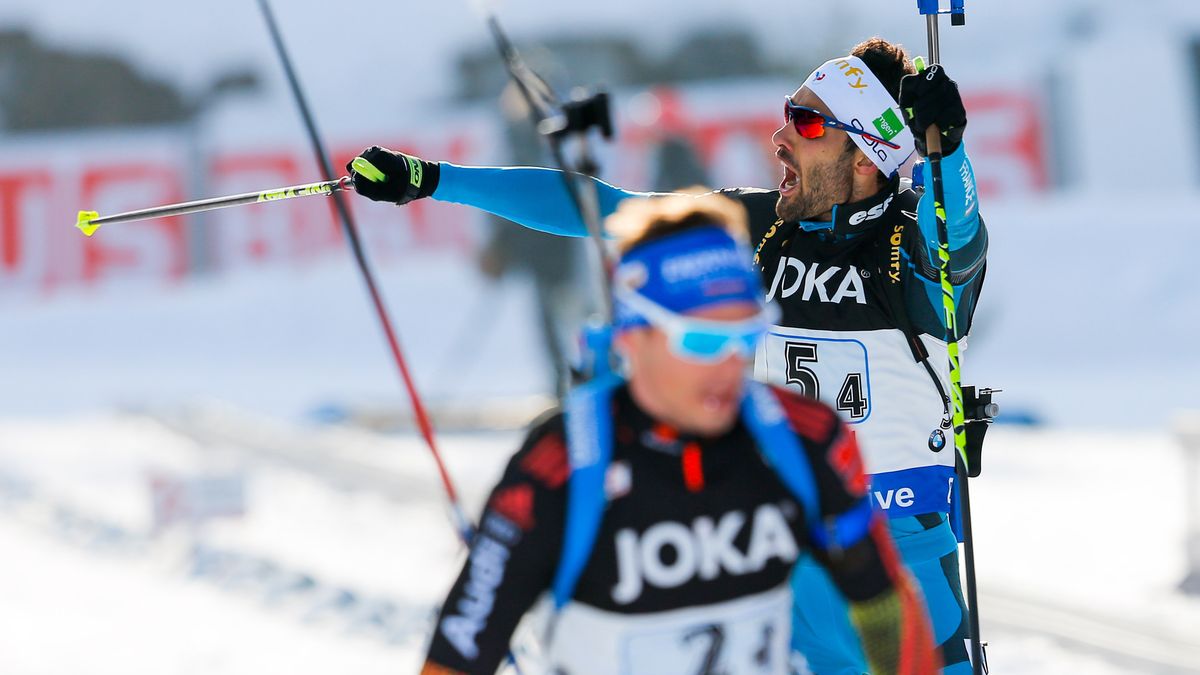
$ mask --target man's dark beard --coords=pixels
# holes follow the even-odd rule
[[[781,195],[776,205],[776,216],[785,222],[812,220],[829,213],[834,205],[846,202],[852,194],[853,174],[851,164],[856,146],[850,141],[846,150],[837,161],[823,167],[808,169],[799,184],[799,189],[796,195],[786,199]]]

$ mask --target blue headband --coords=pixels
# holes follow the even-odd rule
[[[759,276],[751,265],[751,254],[723,229],[716,226],[702,226],[654,240],[631,250],[622,257],[615,272],[615,284],[621,289],[637,292],[666,309],[681,314],[728,302],[748,302],[762,306],[764,297]],[[647,324],[647,320],[621,300],[619,291],[616,295],[614,325],[618,331]]]

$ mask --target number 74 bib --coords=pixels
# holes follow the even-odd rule
[[[774,590],[721,603],[647,614],[621,615],[574,603],[565,606],[553,629],[549,652],[554,669],[573,675],[783,675],[788,672],[790,650],[791,592],[786,586]]]

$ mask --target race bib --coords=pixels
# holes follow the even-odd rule
[[[674,673],[693,675],[727,673],[782,673],[788,657],[787,641],[789,616],[763,608],[721,622],[701,623],[686,627],[636,635],[628,638],[622,648],[623,660],[632,666],[627,673]]]
[[[767,334],[760,351],[760,369],[765,366],[765,373],[759,372],[758,377],[772,383],[786,386],[813,398],[819,399],[838,410],[848,424],[859,424],[870,418],[872,411],[871,380],[871,365],[866,344],[856,339],[820,337],[795,333],[774,331]]]
[[[783,675],[788,672],[790,648],[791,593],[784,588],[750,597],[709,606],[640,615],[620,615],[576,605],[565,608],[554,632],[551,660],[565,672],[583,675],[695,675],[732,673],[762,675]]]

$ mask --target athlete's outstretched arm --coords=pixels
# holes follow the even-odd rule
[[[536,428],[509,464],[504,475],[491,494],[464,567],[441,608],[423,672],[428,675],[495,673],[507,652],[512,634],[521,618],[542,592],[548,590],[561,553],[565,511],[565,486],[568,468],[560,417]]]
[[[532,229],[563,236],[587,236],[587,229],[568,193],[560,170],[529,167],[480,167],[462,166],[440,162],[440,182],[431,196],[436,200],[472,206]],[[653,194],[628,191],[592,178],[597,190],[601,218],[614,212],[621,201],[631,197],[644,197]]]
[[[532,229],[563,236],[587,236],[588,232],[569,194],[561,171],[534,167],[485,167],[461,166],[445,162],[432,162],[377,146],[365,150],[355,161],[365,160],[374,170],[357,166],[352,162],[347,165],[356,192],[374,201],[389,202],[400,205],[425,197],[475,207]],[[601,218],[611,214],[623,199],[652,195],[618,188],[593,178]]]

